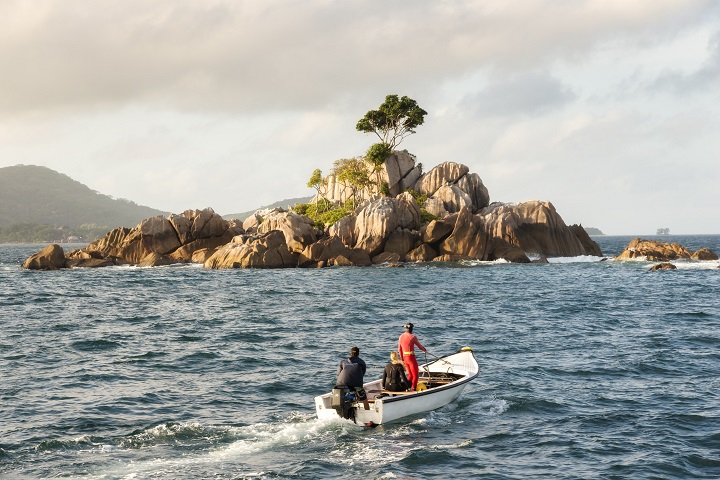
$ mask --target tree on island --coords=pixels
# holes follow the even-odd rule
[[[327,185],[327,181],[323,178],[321,169],[315,169],[310,179],[307,184],[308,188],[314,188],[317,193],[315,200],[316,209],[319,209],[318,201],[324,196],[324,190]]]
[[[366,153],[365,158],[371,166],[370,177],[374,176],[377,192],[386,194],[387,186],[381,183],[380,173],[385,160],[390,154],[402,141],[406,137],[415,133],[415,128],[424,123],[424,116],[428,113],[418,106],[416,101],[406,96],[400,98],[396,95],[387,95],[384,101],[377,110],[369,110],[358,122],[355,129],[367,133],[375,133],[381,142],[372,145]]]
[[[424,123],[424,116],[428,113],[418,106],[416,101],[406,96],[400,98],[396,95],[387,95],[384,101],[377,110],[369,110],[363,118],[359,120],[356,126],[356,130],[367,133],[375,133],[383,144],[387,145],[391,151],[397,147],[405,137],[415,133],[415,128]]]
[[[338,181],[342,183],[345,187],[350,189],[352,197],[352,208],[357,207],[357,193],[370,186],[371,182],[368,173],[366,164],[362,159],[356,158],[349,159],[341,159],[334,162],[332,172],[336,177]]]

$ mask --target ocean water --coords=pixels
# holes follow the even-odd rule
[[[553,259],[551,264],[517,265],[497,262],[360,268],[208,271],[194,266],[147,268],[120,267],[42,272],[22,271],[20,262],[43,246],[0,244],[0,478],[156,479],[387,478],[585,479],[720,478],[720,262],[677,262],[678,270],[649,272],[650,262],[603,261],[599,258]],[[313,397],[332,388],[337,362],[356,344],[369,365],[368,376],[378,376],[406,321],[414,321],[418,337],[432,354],[443,355],[469,344],[474,350],[482,371],[457,401],[439,410],[373,429],[360,428],[341,421],[321,422],[315,418]],[[720,236],[669,236],[664,239],[720,252]],[[619,253],[632,237],[594,237],[608,257]]]

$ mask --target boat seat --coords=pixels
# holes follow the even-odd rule
[[[401,395],[417,393],[418,392],[412,391],[392,391],[384,390],[383,388],[382,392],[383,394],[394,395]]]

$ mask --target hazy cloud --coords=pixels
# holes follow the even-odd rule
[[[720,94],[720,31],[714,37],[709,47],[709,53],[707,58],[697,70],[686,73],[673,70],[664,72],[647,88],[651,91],[659,92],[665,92],[669,91],[678,94],[693,94],[710,90],[716,93]]]
[[[487,86],[481,91],[466,97],[459,108],[473,110],[481,116],[535,115],[552,109],[561,107],[574,99],[575,95],[568,86],[563,85],[559,80],[547,74],[532,73],[513,76],[501,82],[494,83]]]
[[[391,2],[332,2],[321,0],[176,2],[168,0],[27,1],[8,1],[0,9],[0,112],[147,102],[167,108],[228,111],[308,108],[335,102],[360,90],[384,94],[389,82],[412,89],[412,85],[442,82],[448,78],[486,68],[512,72],[531,70],[560,58],[579,59],[594,47],[607,41],[654,42],[700,20],[714,2],[667,0],[629,2],[516,0],[507,2],[406,0]]]

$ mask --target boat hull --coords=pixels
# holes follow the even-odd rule
[[[394,421],[401,418],[437,409],[455,400],[462,392],[467,384],[478,375],[479,368],[470,349],[464,349],[459,352],[420,366],[422,382],[423,376],[428,379],[442,375],[453,375],[453,380],[441,385],[422,391],[389,395],[380,395],[381,389],[381,380],[376,380],[363,384],[368,395],[367,409],[365,402],[357,402],[353,403],[354,422],[363,425],[371,424],[378,425]],[[328,420],[342,418],[331,406],[331,393],[315,397],[315,405],[318,418]]]

